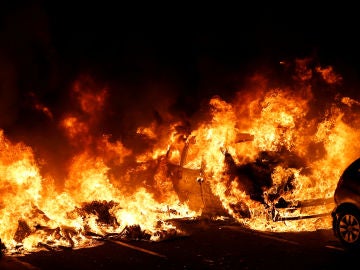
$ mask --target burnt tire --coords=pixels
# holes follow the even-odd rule
[[[335,222],[335,232],[337,236],[343,245],[347,248],[358,248],[360,245],[360,213],[353,209],[348,209],[342,211],[339,213]]]

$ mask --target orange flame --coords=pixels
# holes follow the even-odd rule
[[[324,82],[333,85],[341,79],[331,67],[310,69],[308,59],[297,59],[295,68],[295,82],[301,82],[301,87],[268,89],[260,77],[255,77],[257,89],[239,91],[233,101],[225,101],[219,95],[210,99],[207,120],[193,123],[193,130],[182,128],[185,124],[168,116],[164,123],[153,122],[137,128],[136,134],[150,145],[142,152],[136,152],[119,139],[109,134],[95,135],[108,95],[108,88],[97,88],[90,79],[86,78],[74,84],[72,91],[80,109],[65,113],[58,122],[74,150],[66,168],[66,175],[63,186],[56,184],[58,180],[41,174],[41,167],[31,147],[21,143],[14,143],[0,130],[0,163],[1,169],[0,206],[0,237],[10,252],[19,252],[20,245],[23,252],[38,250],[45,246],[68,246],[76,248],[97,244],[92,236],[105,237],[112,234],[122,235],[126,232],[133,236],[159,241],[167,231],[182,233],[169,221],[174,218],[192,218],[211,213],[214,218],[227,216],[253,229],[283,231],[311,230],[330,227],[330,215],[312,219],[290,218],[330,211],[334,205],[326,203],[312,204],[313,200],[330,202],[340,174],[351,161],[358,157],[360,150],[353,142],[359,139],[360,134],[354,123],[348,120],[357,118],[358,114],[350,109],[360,102],[350,97],[340,97],[341,104],[331,101],[323,112],[313,115],[314,95],[309,84],[315,73],[319,74]],[[347,105],[346,110],[341,105]]]

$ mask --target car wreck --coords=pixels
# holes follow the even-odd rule
[[[276,166],[280,165],[297,169],[302,167],[306,167],[306,163],[304,160],[283,148],[280,152],[264,151],[260,152],[254,161],[245,163],[241,165],[236,164],[232,155],[228,151],[223,151],[223,160],[225,167],[223,174],[226,175],[226,189],[225,194],[230,192],[232,183],[235,182],[247,195],[250,200],[262,205],[268,219],[274,222],[326,217],[330,215],[330,211],[318,210],[320,211],[305,214],[305,209],[326,206],[333,205],[333,198],[316,198],[304,200],[293,200],[289,201],[282,197],[282,193],[290,193],[295,189],[294,180],[294,175],[291,175],[286,179],[276,189],[272,189],[273,183],[272,175]],[[201,163],[201,168],[185,168],[187,153],[191,147],[191,141],[188,141],[182,151],[180,164],[167,163],[167,168],[168,172],[171,176],[175,189],[181,200],[188,203],[191,208],[196,211],[202,210],[202,217],[207,217],[226,216],[232,218],[233,216],[229,215],[229,209],[225,209],[219,197],[213,193],[210,183],[205,171],[205,164]],[[239,200],[228,205],[232,213],[237,217],[247,219],[251,218],[252,214],[247,202]],[[250,142],[254,140],[254,136],[247,133],[242,133],[238,135],[238,143]]]

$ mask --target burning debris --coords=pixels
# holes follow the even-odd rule
[[[76,208],[75,210],[79,216],[80,215],[84,220],[88,215],[94,215],[96,218],[95,222],[101,224],[103,224],[107,226],[118,227],[119,225],[118,221],[115,219],[117,218],[112,215],[111,215],[110,211],[113,207],[118,206],[118,203],[117,203],[113,201],[108,202],[106,201],[101,202],[97,201],[93,201],[89,203],[84,203],[81,208]]]
[[[94,245],[99,241],[116,240],[127,241],[131,240],[140,241],[160,241],[186,235],[185,233],[175,228],[170,227],[170,223],[167,224],[163,221],[158,221],[154,232],[144,229],[138,224],[122,226],[111,211],[111,209],[119,205],[112,201],[108,202],[104,201],[94,201],[89,203],[84,203],[81,208],[77,208],[67,214],[71,218],[75,214],[79,216],[84,223],[83,227],[79,229],[74,226],[61,225],[54,228],[44,224],[37,224],[34,226],[29,225],[25,220],[20,220],[13,239],[17,244],[11,251],[7,251],[3,243],[1,251],[5,251],[10,254],[13,253],[22,253],[27,251],[28,240],[34,238],[37,242],[35,250],[44,249],[48,250],[71,249]],[[94,228],[102,228],[102,230],[94,230]],[[95,222],[96,226],[90,223],[91,221]]]

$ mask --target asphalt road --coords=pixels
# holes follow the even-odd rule
[[[359,254],[344,250],[333,234],[331,230],[320,230],[312,232],[288,233],[274,233],[253,231],[233,223],[210,222],[205,220],[178,222],[186,232],[184,236],[174,237],[168,240],[159,242],[137,241],[104,241],[96,247],[74,250],[44,251],[16,257],[12,256],[4,256],[0,261],[0,269],[15,269],[50,270],[58,269],[67,270],[74,269],[78,270],[123,269],[278,269],[342,269],[355,265]]]

